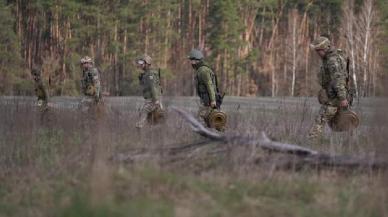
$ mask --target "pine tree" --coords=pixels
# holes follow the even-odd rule
[[[5,0],[0,0],[0,65],[0,94],[28,94],[28,90],[32,87],[28,81],[28,77],[26,73],[22,70],[22,61],[20,53],[20,42],[14,30],[14,26],[15,20],[13,15],[12,17],[12,5],[7,5]]]

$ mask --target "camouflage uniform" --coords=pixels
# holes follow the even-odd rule
[[[334,117],[339,107],[341,101],[348,99],[347,81],[348,77],[346,58],[340,53],[342,51],[332,48],[329,46],[325,54],[322,58],[322,64],[320,70],[318,74],[318,80],[321,87],[322,88],[319,95],[319,100],[321,107],[318,115],[316,116],[314,124],[310,130],[309,135],[309,139],[316,139],[322,135],[323,128],[328,121]],[[321,36],[321,40],[325,40],[327,39]]]
[[[83,73],[82,77],[81,84],[82,91],[85,96],[92,97],[96,103],[100,101],[101,97],[100,92],[101,90],[100,77],[98,69],[94,67],[91,67],[91,68],[84,70],[83,69]]]
[[[146,67],[139,77],[140,84],[142,88],[143,98],[144,96],[145,101],[140,111],[139,120],[136,124],[136,128],[143,128],[147,120],[148,115],[152,112],[158,109],[163,109],[161,101],[161,95],[162,95],[161,91],[159,73],[157,70],[151,69]],[[139,59],[146,59],[145,63],[150,65],[152,59],[148,56]]]
[[[48,109],[48,96],[43,84],[41,77],[40,70],[38,69],[33,69],[31,72],[32,76],[33,74],[34,83],[34,87],[35,93],[38,98],[38,103],[37,103],[40,108],[40,110],[44,111]]]
[[[201,104],[198,111],[198,117],[206,123],[206,119],[211,112],[213,108],[212,108],[211,104],[216,105],[216,95],[217,91],[216,82],[216,78],[214,73],[212,69],[203,62],[204,57],[201,51],[196,49],[192,49],[188,57],[192,61],[192,67],[196,70],[195,74],[196,86],[197,93],[200,98]]]
[[[203,119],[207,118],[210,113],[212,109],[210,105],[211,102],[215,102],[216,100],[216,94],[215,96],[216,91],[215,78],[214,73],[211,68],[207,66],[204,62],[200,62],[196,67],[196,73],[195,77],[196,83],[196,87],[197,93],[200,98],[201,104],[198,111],[198,116]]]

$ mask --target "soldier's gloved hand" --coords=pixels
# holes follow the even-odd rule
[[[212,108],[216,108],[216,102],[214,101],[213,100],[210,104],[210,105]]]
[[[160,104],[159,100],[155,100],[153,103],[156,105],[160,105]]]
[[[340,102],[340,107],[348,107],[349,104],[347,99],[343,100]]]

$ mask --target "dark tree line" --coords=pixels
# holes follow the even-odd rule
[[[0,93],[14,95],[32,94],[32,85],[28,71],[35,65],[42,66],[43,77],[51,95],[78,95],[80,74],[79,59],[86,54],[92,57],[102,72],[103,89],[111,95],[129,95],[138,94],[137,72],[133,63],[134,59],[143,53],[148,53],[153,57],[155,66],[162,69],[162,82],[167,95],[195,95],[193,73],[185,57],[191,48],[199,48],[203,50],[217,73],[223,90],[229,95],[298,96],[314,95],[317,87],[315,76],[319,59],[309,48],[309,44],[314,37],[323,34],[328,35],[336,45],[346,51],[353,63],[351,67],[359,96],[373,96],[382,95],[387,65],[388,49],[387,41],[388,27],[388,3],[382,0],[331,0],[325,1],[299,0],[157,0],[0,0]]]

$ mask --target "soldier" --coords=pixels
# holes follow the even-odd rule
[[[32,76],[34,81],[34,85],[35,93],[38,98],[37,105],[40,107],[41,111],[46,111],[48,108],[48,96],[43,84],[41,77],[41,70],[35,67],[31,70],[31,74]]]
[[[198,116],[209,126],[211,125],[208,120],[210,113],[216,109],[220,109],[220,105],[222,102],[222,97],[219,95],[217,87],[217,81],[216,76],[212,69],[204,62],[204,56],[200,50],[194,49],[189,53],[188,58],[192,66],[196,71],[195,80],[196,78],[196,87],[197,93],[200,98],[201,105],[198,111]],[[223,126],[217,129],[223,131]],[[217,104],[217,97],[220,97],[218,101]]]
[[[338,109],[343,108],[347,108],[349,105],[350,97],[347,83],[349,79],[349,75],[347,69],[347,60],[341,51],[334,48],[328,38],[320,36],[312,42],[311,46],[318,54],[322,60],[322,64],[318,76],[318,80],[321,87],[318,98],[321,107],[319,113],[315,118],[315,122],[310,130],[308,138],[312,141],[316,141],[322,134],[323,129],[326,123],[334,117]]]
[[[151,69],[152,60],[151,57],[146,54],[136,60],[136,64],[139,69],[141,69],[141,72],[139,76],[139,79],[145,101],[140,111],[140,116],[138,121],[136,124],[136,128],[141,129],[145,124],[149,115],[154,112],[162,112],[163,108],[161,101],[161,95],[160,76],[158,71],[154,69]]]
[[[80,60],[80,62],[82,70],[83,75],[82,73],[81,87],[82,91],[85,96],[92,97],[95,103],[99,102],[101,98],[101,94],[100,92],[101,90],[100,77],[98,69],[94,66],[93,61],[90,57],[86,56]]]

